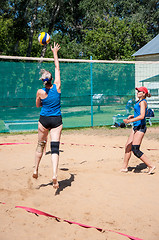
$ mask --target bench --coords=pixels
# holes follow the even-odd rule
[[[124,115],[119,114],[115,115],[113,117],[113,126],[116,122],[117,123],[123,122],[123,119],[125,119],[129,116],[128,115]],[[154,117],[156,116],[152,117],[146,117],[146,122],[148,122],[151,127],[152,125],[152,123],[157,122],[155,123],[159,122],[159,116]],[[131,125],[133,124],[131,123],[130,123]]]

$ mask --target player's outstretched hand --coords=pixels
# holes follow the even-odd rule
[[[61,47],[60,46],[59,44],[54,42],[54,47],[51,46],[51,49],[53,53],[57,53]]]

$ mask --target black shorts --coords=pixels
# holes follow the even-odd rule
[[[51,130],[49,129],[55,128],[61,125],[62,123],[62,118],[61,114],[60,116],[42,116],[40,115],[39,121],[45,128]]]
[[[138,126],[134,126],[133,129],[135,131],[139,131],[145,133],[147,129],[146,125],[140,125]]]

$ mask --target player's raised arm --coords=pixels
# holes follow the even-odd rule
[[[59,93],[61,90],[61,84],[60,73],[60,69],[58,57],[58,52],[60,48],[60,45],[59,44],[54,42],[54,49],[51,45],[51,49],[52,51],[54,56],[55,72],[55,77],[54,84],[56,84],[57,90]]]

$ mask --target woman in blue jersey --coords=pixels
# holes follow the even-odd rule
[[[39,166],[45,147],[47,140],[48,133],[50,132],[51,142],[50,144],[53,169],[53,187],[58,189],[59,185],[57,180],[57,176],[59,157],[59,147],[62,128],[62,121],[60,101],[61,95],[61,89],[60,70],[58,56],[58,52],[60,48],[59,44],[54,43],[54,49],[51,45],[51,49],[53,53],[54,58],[55,70],[55,77],[53,85],[52,82],[52,74],[44,69],[41,70],[41,79],[45,87],[37,91],[36,100],[36,107],[42,107],[41,109],[40,116],[38,124],[38,142],[35,155],[35,166],[33,176],[33,178],[38,178],[38,170]]]
[[[146,131],[146,120],[145,118],[147,110],[147,104],[146,97],[150,97],[151,96],[148,92],[147,88],[145,87],[138,87],[140,88],[136,88],[137,92],[138,101],[136,103],[134,107],[134,115],[129,115],[128,118],[123,120],[125,124],[132,123],[133,123],[133,128],[127,141],[125,148],[125,154],[124,158],[123,167],[120,172],[128,172],[128,166],[129,160],[131,156],[131,152],[133,152],[135,156],[139,158],[148,166],[149,170],[148,169],[148,174],[152,174],[156,167],[152,165],[145,154],[144,153],[140,151],[140,146],[143,138]]]

